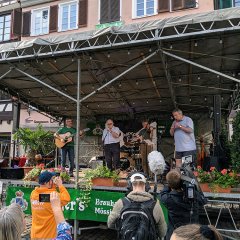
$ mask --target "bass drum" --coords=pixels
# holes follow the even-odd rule
[[[130,163],[128,159],[129,158],[120,158],[120,165],[122,170],[125,170],[129,168],[130,167]]]

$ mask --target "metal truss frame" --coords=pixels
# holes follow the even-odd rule
[[[71,41],[57,44],[41,45],[36,44],[23,49],[13,49],[6,51],[0,53],[0,62],[17,61],[40,58],[54,57],[68,55],[73,55],[79,52],[90,51],[104,49],[109,49],[115,47],[129,47],[132,45],[143,45],[152,42],[167,40],[175,40],[181,38],[192,37],[196,37],[201,35],[231,32],[240,30],[240,18],[238,19],[225,19],[221,21],[224,26],[223,28],[219,28],[218,24],[220,21],[204,22],[177,25],[161,28],[156,28],[144,31],[139,30],[139,31],[132,33],[123,33],[109,32],[90,39]]]

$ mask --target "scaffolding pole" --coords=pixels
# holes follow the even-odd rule
[[[78,70],[77,83],[77,118],[76,122],[77,124],[76,129],[77,127],[76,134],[75,156],[76,168],[75,185],[75,189],[79,188],[78,187],[79,171],[79,141],[80,135],[79,137],[80,129],[80,114],[81,108],[80,104],[81,90],[81,63],[79,58],[77,61]],[[78,221],[76,218],[74,221],[74,240],[77,240],[78,225]]]
[[[18,68],[13,68],[17,71],[32,79],[41,84],[44,85],[44,86],[49,88],[55,92],[56,92],[61,95],[75,102],[76,102],[78,101],[74,98],[70,96],[55,88],[39,79],[23,71]]]
[[[145,61],[149,59],[158,53],[159,50],[157,50],[148,56],[144,58],[140,61],[131,67],[108,82],[97,89],[91,93],[87,95],[80,100],[80,103],[87,99],[98,92],[102,89],[119,79],[119,78],[123,76],[129,72],[134,69],[138,66],[145,62]]]
[[[171,57],[187,63],[193,65],[197,67],[205,70],[209,72],[211,72],[215,74],[223,77],[229,79],[238,83],[240,83],[240,80],[236,78],[232,77],[228,75],[212,69],[208,67],[202,65],[186,59],[176,55],[163,50],[161,50],[163,54],[167,55]]]

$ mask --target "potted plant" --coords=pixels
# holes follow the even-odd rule
[[[32,130],[28,128],[19,128],[14,135],[14,139],[19,141],[19,144],[23,146],[24,150],[27,154],[28,160],[30,164],[28,165],[36,165],[35,162],[35,157],[36,155],[36,160],[41,160],[41,155],[38,154],[46,154],[50,152],[54,147],[53,138],[53,134],[49,131],[45,131],[41,125],[38,125],[36,129]]]
[[[215,167],[211,167],[209,172],[205,171],[199,166],[198,166],[196,171],[194,173],[198,180],[200,184],[202,191],[209,192],[207,191],[216,192],[231,192],[231,188],[239,183],[239,181],[238,177],[236,173],[229,170],[225,169],[219,172]]]
[[[41,164],[36,166],[29,172],[28,172],[24,178],[24,181],[37,181],[39,176],[42,173],[40,172],[46,171],[60,173],[60,177],[61,177],[64,183],[68,183],[70,182],[70,178],[69,174],[65,171],[62,171],[61,168],[55,168],[45,169],[45,168],[44,164]]]
[[[86,178],[92,181],[92,184],[95,186],[114,186],[115,183],[118,182],[118,175],[116,171],[112,171],[106,167],[104,166],[100,166],[95,169],[92,169],[85,172],[85,178]]]

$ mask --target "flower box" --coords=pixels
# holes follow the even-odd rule
[[[24,171],[24,176],[34,168],[32,167],[23,167]]]
[[[207,183],[200,183],[200,187],[202,191],[202,192],[206,192],[221,193],[230,193],[231,191],[231,187],[223,188],[218,185],[214,185],[210,184],[210,185]]]
[[[108,178],[96,177],[98,178],[93,178],[92,181],[92,185],[95,186],[106,186],[113,187],[115,183],[113,179],[112,178]]]

